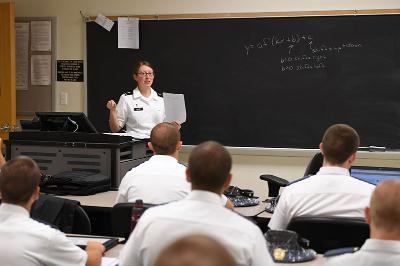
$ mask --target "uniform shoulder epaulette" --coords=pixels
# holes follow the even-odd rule
[[[324,253],[324,257],[331,257],[345,254],[352,253],[353,253],[359,250],[359,248],[357,247],[344,247],[346,248],[341,248],[329,250]]]
[[[128,95],[132,95],[133,94],[132,89],[131,91],[127,91],[123,93],[123,95],[128,96]]]

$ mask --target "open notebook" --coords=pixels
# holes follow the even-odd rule
[[[394,179],[399,179],[400,181],[400,168],[381,167],[363,166],[355,166],[351,167],[350,172],[351,176],[369,183],[376,185],[380,182],[385,180]]]

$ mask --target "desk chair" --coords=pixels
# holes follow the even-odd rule
[[[41,194],[39,198],[32,206],[30,214],[32,218],[50,225],[56,228],[65,233],[84,234],[91,235],[91,223],[89,217],[80,205],[81,204],[77,201],[46,195]]]
[[[89,216],[81,206],[77,205],[75,209],[75,213],[74,216],[72,233],[77,234],[91,235],[91,224]]]
[[[366,239],[369,238],[369,226],[363,218],[335,217],[321,217],[306,216],[302,217],[296,217],[291,220],[287,228],[289,230],[295,231],[303,238],[308,239],[310,243],[309,247],[321,254],[328,250],[337,248],[348,247],[358,247],[362,246]]]
[[[279,193],[280,188],[289,185],[290,182],[282,178],[276,177],[278,176],[264,174],[260,176],[260,179],[268,182],[268,197],[276,197],[280,194]],[[304,178],[306,176],[315,175],[323,164],[323,157],[322,153],[318,152],[313,157],[309,163],[304,174]]]
[[[112,236],[119,237],[124,237],[126,241],[134,227],[131,220],[132,214],[132,209],[134,204],[142,200],[138,200],[134,203],[133,202],[125,203],[118,203],[113,206],[111,213],[111,230]],[[158,205],[154,204],[141,203],[139,203],[143,206],[138,214],[138,218],[149,208]]]

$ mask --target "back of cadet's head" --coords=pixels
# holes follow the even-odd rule
[[[217,192],[221,189],[230,174],[232,163],[231,157],[228,151],[220,144],[214,141],[207,141],[200,144],[194,148],[189,157],[188,168],[188,172],[191,178],[192,185],[199,189]]]
[[[15,158],[8,161],[2,168],[0,174],[0,189],[3,202],[12,204],[21,205],[26,204],[33,194],[35,190],[39,185],[41,173],[36,163],[31,159],[24,156],[20,156]]]
[[[177,148],[181,138],[180,133],[177,127],[170,123],[164,122],[155,126],[152,130],[150,136],[150,141],[156,154],[161,155],[170,155],[174,154]]]
[[[400,234],[400,180],[388,180],[382,182],[378,184],[373,193],[371,198],[370,207],[370,214],[371,222],[376,229],[387,232],[392,233]]]
[[[336,124],[329,127],[325,132],[322,141],[322,145],[324,157],[325,160],[333,164],[342,164],[353,154],[357,151],[360,141],[359,136],[355,129],[345,124]]]
[[[224,246],[212,238],[202,235],[193,235],[191,236],[187,236],[180,239],[168,246],[162,251],[155,262],[154,266],[237,266],[233,258],[229,253]]]

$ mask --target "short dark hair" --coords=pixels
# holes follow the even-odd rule
[[[322,144],[324,157],[327,161],[333,164],[343,164],[351,155],[357,151],[360,141],[359,136],[355,129],[348,125],[344,124],[336,124],[331,126],[326,130],[322,140]]]
[[[375,189],[371,197],[370,204],[370,216],[372,224],[379,230],[390,233],[398,235],[400,232],[400,208],[398,207],[400,199],[400,180],[387,180],[378,184]]]
[[[176,150],[177,145],[180,140],[180,133],[177,127],[168,122],[164,122],[155,126],[152,130],[150,136],[150,141],[157,155],[172,155]]]
[[[134,66],[133,70],[133,74],[137,75],[140,68],[140,67],[144,65],[150,67],[152,70],[153,68],[153,75],[154,73],[154,68],[150,62],[143,60],[139,61],[137,61]]]
[[[188,168],[189,173],[192,180],[192,185],[202,190],[217,191],[221,189],[230,173],[232,162],[230,154],[220,143],[213,141],[207,141],[200,144],[194,148],[189,157]]]
[[[203,265],[212,266],[235,266],[236,262],[232,256],[224,246],[216,240],[208,236],[202,235],[190,235],[181,238],[171,244],[161,251],[154,265],[155,266],[199,266]]]
[[[20,156],[15,158],[8,161],[2,168],[0,174],[0,189],[3,202],[12,204],[21,205],[27,203],[37,186],[39,185],[41,173],[38,166],[33,160],[28,157]]]

